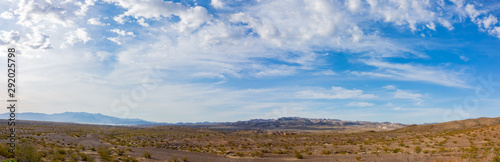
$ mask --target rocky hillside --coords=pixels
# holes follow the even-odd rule
[[[440,131],[459,130],[465,130],[479,128],[483,127],[496,125],[500,124],[500,117],[495,118],[491,118],[483,117],[482,118],[472,119],[460,120],[441,123],[432,124],[418,125],[412,125],[396,130],[397,131]]]

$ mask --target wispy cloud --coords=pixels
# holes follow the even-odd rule
[[[351,72],[352,74],[360,76],[367,76],[380,77],[401,80],[411,81],[426,82],[446,86],[453,87],[470,88],[470,86],[465,79],[465,74],[451,70],[447,70],[442,67],[434,67],[415,64],[406,63],[394,63],[386,62],[378,60],[361,60],[365,64],[379,68],[379,72]]]
[[[390,90],[393,90],[397,88],[393,85],[389,85],[382,87],[382,88]]]
[[[322,89],[312,90],[300,91],[296,94],[298,98],[313,99],[366,99],[375,98],[378,97],[372,94],[365,94],[364,95],[363,90],[351,89],[353,90],[342,88],[344,87],[337,87],[333,86],[330,90]]]
[[[345,106],[357,107],[361,107],[374,106],[375,104],[367,102],[351,102],[349,103]]]
[[[394,93],[394,98],[409,99],[411,99],[417,101],[422,101],[422,99],[420,99],[424,96],[421,94],[408,92],[408,91],[401,90],[397,89]]]

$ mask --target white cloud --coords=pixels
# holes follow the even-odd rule
[[[17,15],[19,15],[19,19],[18,24],[26,26],[32,26],[37,24],[41,22],[45,23],[49,23],[58,24],[67,27],[74,23],[66,18],[65,12],[66,13],[65,9],[53,5],[44,1],[19,1],[19,8],[13,12]]]
[[[5,11],[0,14],[0,18],[6,19],[9,20],[14,18],[14,16],[12,12],[8,11]]]
[[[144,18],[141,18],[137,20],[137,23],[142,26],[147,27],[149,27],[149,24],[146,23]]]
[[[490,14],[488,17],[484,17],[482,21],[481,19],[480,22],[485,29],[490,29],[488,28],[492,27],[498,23],[497,17],[494,16]]]
[[[124,24],[125,22],[125,20],[124,15],[118,15],[120,16],[116,16],[112,19],[114,20],[118,23],[120,24]]]
[[[417,30],[416,26],[420,23],[423,23],[431,21],[435,21],[437,14],[432,10],[433,6],[427,1],[412,1],[404,0],[396,1],[388,0],[378,0],[380,1],[373,0],[369,1],[370,7],[370,13],[374,18],[379,17],[383,18],[384,22],[391,22],[396,25],[401,26],[405,25],[413,31]]]
[[[21,37],[20,38],[20,33],[16,31],[10,30],[12,31],[1,31],[0,40],[0,45],[7,45],[14,44],[19,42]]]
[[[111,37],[107,38],[107,39],[119,45],[123,43],[121,41],[120,38],[116,37],[115,37]]]
[[[459,8],[462,8],[465,4],[464,0],[449,0],[452,2]]]
[[[388,85],[383,87],[384,89],[393,90],[397,88],[393,85]]]
[[[459,56],[459,58],[465,62],[468,62],[469,60],[469,58],[465,56]]]
[[[204,7],[199,6],[195,6],[184,11],[178,13],[179,19],[180,17],[180,22],[174,25],[174,29],[175,28],[182,32],[194,30],[198,28],[204,23],[209,20],[213,18],[212,17],[207,11]]]
[[[117,44],[118,45],[120,45],[124,43],[124,40],[123,40],[126,36],[130,36],[135,37],[135,34],[132,32],[127,32],[127,31],[115,28],[116,29],[111,29],[110,31],[119,35],[116,37],[108,37],[107,39]]]
[[[431,22],[425,26],[430,29],[435,31],[436,30],[435,27],[436,27],[434,23],[432,22]]]
[[[353,28],[348,30],[352,35],[352,41],[355,42],[359,42],[364,37],[364,33],[363,32],[358,26],[354,26]]]
[[[476,10],[475,6],[471,4],[467,4],[465,7],[465,10],[466,12],[472,20],[472,21],[476,21],[474,20],[480,15],[479,11]]]
[[[151,18],[158,18],[162,16],[169,17],[173,14],[175,14],[187,8],[183,6],[179,3],[176,3],[171,1],[155,0],[138,0],[140,1],[132,0],[103,0],[106,2],[114,3],[118,6],[120,6],[127,10],[122,14],[118,17],[131,16],[136,18],[143,17],[148,19]]]
[[[480,31],[486,32],[491,35],[500,38],[500,34],[498,31],[497,33],[497,28],[498,18],[494,16],[491,14],[488,15],[488,11],[486,10],[478,10],[476,5],[472,4],[466,4],[462,1],[456,3],[459,10],[463,10],[465,11],[461,12],[461,16],[466,17],[468,16],[471,20],[473,22],[478,25]],[[462,8],[462,6],[465,4],[465,7],[466,8]],[[479,5],[477,6],[482,6],[483,5]]]
[[[320,71],[313,74],[316,75],[325,75],[326,76],[337,75],[337,73],[331,70],[322,70],[324,71]]]
[[[389,78],[394,77],[393,75],[380,73],[374,72],[364,72],[352,71],[354,72],[350,72],[350,74],[358,76],[367,76],[382,77]]]
[[[224,2],[223,4],[222,0],[211,0],[211,1],[210,5],[214,7],[215,8],[223,8],[224,6]]]
[[[115,17],[114,16],[114,20],[121,24],[125,23],[125,16],[131,16],[137,19],[143,18],[148,19],[157,19],[163,17],[170,17],[173,15],[179,15],[180,21],[173,26],[182,32],[187,31],[194,30],[201,26],[204,23],[212,18],[205,8],[200,6],[188,7],[182,5],[182,4],[169,1],[157,0],[144,0],[140,1],[130,0],[104,0],[107,2],[114,3],[126,9],[124,13]]]
[[[282,65],[270,66],[254,65],[253,68],[259,71],[253,74],[254,75],[258,77],[262,77],[279,76],[287,76],[292,75],[296,73],[296,69],[294,68],[295,67]]]
[[[92,25],[96,25],[103,26],[106,25],[98,19],[100,18],[91,18],[89,19],[88,19],[87,23]]]
[[[500,27],[496,27],[488,31],[490,35],[493,35],[500,39]]]
[[[248,35],[257,36],[262,40],[277,46],[283,49],[298,50],[310,50],[312,46],[328,49],[340,49],[355,53],[363,53],[367,55],[374,55],[378,57],[401,57],[406,54],[412,54],[422,57],[426,57],[425,54],[412,49],[400,42],[386,39],[378,36],[378,31],[373,31],[373,26],[362,22],[384,22],[406,30],[415,30],[419,27],[436,21],[440,17],[432,11],[435,8],[429,2],[415,1],[417,2],[409,1],[402,2],[396,1],[382,1],[372,0],[367,3],[371,5],[363,5],[364,1],[360,2],[360,7],[368,7],[368,9],[360,10],[355,13],[349,12],[348,7],[350,2],[328,1],[264,1],[248,8],[247,10],[252,12],[238,12],[230,15],[229,21],[235,23],[243,23],[241,26],[245,27],[252,32]],[[345,41],[346,37],[352,39],[352,41]],[[445,18],[443,17],[443,22],[450,22]],[[353,6],[356,6],[357,2],[353,1]],[[275,11],[291,11],[286,13]],[[283,17],[282,14],[287,14],[287,17]],[[449,28],[453,27],[449,24]]]
[[[96,0],[85,0],[85,2],[84,3],[78,2],[74,3],[79,6],[80,6],[80,9],[74,12],[77,15],[81,16],[85,16],[87,11],[89,8],[89,7],[94,5]]]
[[[424,96],[422,94],[412,93],[411,92],[397,89],[395,93],[394,91],[394,98],[409,99],[411,99],[417,101],[422,101],[422,99],[420,99]]]
[[[361,107],[374,106],[374,105],[373,103],[365,102],[351,102],[349,103],[345,106],[357,107]]]
[[[362,73],[354,73],[352,74],[363,76],[363,75],[388,78],[400,80],[415,81],[421,81],[441,85],[452,87],[457,87],[468,88],[470,87],[464,79],[462,73],[449,70],[446,70],[442,68],[431,67],[427,66],[410,64],[394,63],[385,62],[376,60],[361,60],[366,64],[372,66],[378,67],[381,72],[377,73],[368,72]]]
[[[359,7],[360,7],[362,2],[360,1],[362,0],[348,0],[346,5],[347,5],[349,10],[352,11],[357,11]]]
[[[312,90],[300,91],[296,94],[298,98],[313,99],[352,99],[356,98],[359,99],[367,99],[374,98],[378,97],[372,94],[364,94],[362,90],[353,89],[353,90],[346,89],[342,87],[337,87],[333,86],[331,90],[319,89],[314,91]]]
[[[127,32],[124,30],[117,29],[115,28],[116,29],[112,29],[109,31],[116,33],[120,36],[135,36],[133,32]]]
[[[252,17],[244,13],[239,13],[231,15],[230,21],[233,22],[241,22],[248,23],[250,28],[251,28],[255,29],[257,34],[258,34],[264,39],[279,41],[280,36],[280,33],[278,28],[271,23],[263,22],[260,20]],[[275,43],[279,44],[279,42]]]
[[[28,40],[29,40],[28,42],[24,42],[25,45],[33,49],[49,49],[53,48],[53,47],[50,42],[49,37],[48,35],[38,30],[33,30],[35,31],[31,34],[26,34],[27,41]]]
[[[88,41],[92,39],[88,33],[86,28],[79,28],[76,30],[68,33],[66,34],[68,35],[66,40],[70,45],[74,45],[73,44],[81,41],[82,42],[85,44]]]
[[[438,22],[449,30],[453,30],[454,28],[452,24],[451,25],[450,21],[446,20],[447,19],[438,18]]]
[[[388,85],[383,87],[383,88],[389,90],[396,90],[393,92],[393,96],[394,98],[407,99],[411,99],[416,101],[420,101],[421,103],[422,99],[420,98],[425,97],[421,94],[415,93],[409,92],[411,91],[397,89],[396,86],[392,85]],[[388,103],[384,106],[393,106],[393,104],[392,103]]]

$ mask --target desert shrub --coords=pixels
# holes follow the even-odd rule
[[[138,162],[138,160],[132,157],[127,157],[123,159],[122,160],[122,161],[127,162]]]
[[[151,159],[152,158],[151,153],[150,153],[146,151],[145,150],[143,156],[147,159]]]
[[[124,155],[125,151],[126,150],[117,150],[117,152],[116,153],[120,156]]]
[[[49,156],[45,156],[50,160],[48,161],[66,161],[66,156],[62,154],[59,154],[56,150],[52,149],[50,150],[49,150],[47,154]]]
[[[422,149],[420,146],[416,146],[418,147],[414,147],[416,148],[414,149],[415,153],[419,153],[423,150]]]
[[[60,154],[66,154],[66,150],[62,149],[59,149],[58,152]]]
[[[89,156],[87,154],[83,153],[79,153],[79,155],[81,159],[81,160],[86,161],[90,160],[89,159]]]
[[[322,154],[325,155],[331,155],[332,151],[331,153],[331,150],[322,150]]]
[[[178,157],[174,156],[175,157],[170,158],[169,162],[177,162],[178,161]]]
[[[74,162],[78,162],[79,160],[79,155],[77,153],[73,153],[69,155],[72,157],[68,160]]]
[[[102,147],[98,149],[97,152],[98,152],[100,156],[103,161],[112,161],[113,159],[111,155],[111,151],[106,147]]]
[[[11,153],[7,151],[10,149],[8,145],[5,143],[0,143],[0,155],[4,157],[13,157]]]
[[[254,151],[256,152],[252,152],[249,154],[253,157],[259,157],[263,155],[263,153],[258,151]]]
[[[300,152],[296,151],[295,152],[295,157],[298,159],[303,159],[303,156]]]
[[[28,162],[36,162],[41,161],[42,157],[41,153],[37,150],[35,146],[27,144],[20,144],[16,146],[16,151],[15,149],[16,155],[16,159],[17,161]]]
[[[500,157],[496,156],[497,157],[494,157],[492,161],[495,162],[500,162]]]
[[[273,151],[273,154],[285,154],[285,152],[284,152],[280,149],[278,150]]]
[[[235,152],[236,156],[242,157],[246,154],[245,153],[241,152],[236,152],[236,154]]]

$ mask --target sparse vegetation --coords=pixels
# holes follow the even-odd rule
[[[303,159],[303,156],[300,152],[296,151],[295,154],[295,158],[299,159]]]
[[[37,125],[20,125],[19,128],[17,154],[22,156],[17,157],[17,161],[136,161],[153,158],[151,152],[177,150],[182,151],[172,156],[154,155],[154,160],[167,161],[199,161],[196,156],[203,157],[208,154],[218,155],[220,159],[226,156],[253,159],[283,158],[285,157],[299,159],[321,156],[331,156],[342,161],[370,161],[370,158],[385,158],[393,156],[413,158],[415,162],[422,158],[431,161],[499,161],[500,151],[500,125],[496,125],[452,130],[433,130],[428,128],[420,130],[422,126],[411,126],[396,131],[344,133],[335,133],[320,131],[290,134],[269,132],[245,131],[223,131],[204,129],[167,126],[148,128],[93,126]],[[7,157],[7,147],[5,139],[0,146],[0,156]]]
[[[421,153],[422,149],[420,146],[416,146],[418,147],[415,147],[414,151],[416,152],[414,153],[418,153],[416,154]]]
[[[146,151],[145,151],[143,155],[145,157],[143,158],[149,159],[153,158],[152,157],[150,153]]]

